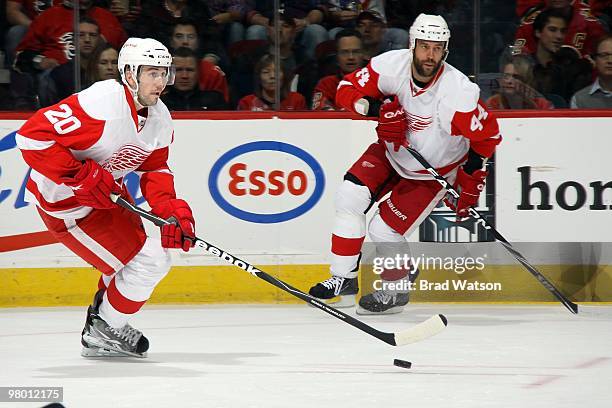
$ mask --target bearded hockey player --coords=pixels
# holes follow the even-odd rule
[[[370,146],[348,171],[337,192],[335,203],[336,210],[331,243],[331,277],[313,286],[308,293],[323,300],[341,296],[340,306],[354,305],[354,296],[358,291],[357,277],[362,246],[366,232],[366,213],[372,205],[390,193],[389,197],[380,203],[368,226],[369,237],[375,243],[403,243],[445,196],[445,191],[403,147],[409,145],[418,151],[461,192],[457,203],[447,202],[460,219],[467,216],[469,207],[476,205],[487,175],[486,162],[501,141],[497,121],[479,98],[479,88],[464,75],[445,61],[448,54],[450,31],[442,16],[420,14],[410,29],[410,49],[391,51],[374,57],[367,66],[348,75],[339,83],[336,100],[339,106],[362,115],[378,118],[378,141]],[[357,311],[364,314],[401,312],[408,301],[407,290],[391,291],[382,289],[361,297]],[[386,282],[406,279],[408,270],[392,270],[381,276]],[[416,279],[416,272],[409,275],[410,282]]]

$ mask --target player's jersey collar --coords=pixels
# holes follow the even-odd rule
[[[424,88],[420,88],[415,85],[411,74],[410,79],[410,88],[412,97],[416,97],[424,93],[432,87],[438,80],[441,76],[443,72],[445,67],[445,63],[442,63],[439,70],[434,77]]]
[[[132,93],[125,84],[123,84],[124,92],[125,92],[126,100],[130,109],[132,120],[137,130],[138,128],[138,116],[136,108],[134,99]]]
[[[135,102],[132,93],[124,83],[123,86],[127,102],[130,109],[132,119],[137,132],[140,132],[144,126],[146,120],[147,114],[141,115],[137,112]],[[148,114],[148,109],[144,107],[147,111]]]

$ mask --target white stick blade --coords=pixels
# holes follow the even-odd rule
[[[428,319],[406,330],[394,334],[395,341],[397,346],[401,346],[418,342],[437,334],[444,330],[447,324],[447,320],[443,315],[439,314],[431,317]]]
[[[579,309],[578,316],[583,317],[594,318],[598,320],[612,320],[612,308],[608,305],[603,305],[599,306],[579,304]]]

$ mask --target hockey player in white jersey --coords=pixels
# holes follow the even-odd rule
[[[458,70],[445,62],[448,52],[450,32],[442,16],[420,14],[410,29],[410,49],[390,51],[373,58],[367,66],[346,76],[339,84],[336,99],[337,105],[359,114],[378,118],[378,141],[370,146],[348,171],[337,192],[335,203],[336,213],[332,236],[331,278],[317,284],[310,289],[310,295],[323,299],[341,296],[341,306],[354,305],[354,295],[358,292],[357,276],[362,245],[366,234],[366,213],[371,206],[389,193],[389,198],[379,203],[378,208],[368,226],[369,238],[376,243],[403,243],[445,196],[445,191],[403,147],[409,145],[418,151],[461,192],[457,203],[446,203],[462,218],[467,216],[467,209],[476,204],[487,175],[486,162],[501,141],[497,121],[479,98],[479,88]],[[408,292],[378,290],[360,299],[357,313],[387,313],[400,312],[408,301]],[[393,281],[406,278],[407,270],[383,271],[382,280]]]
[[[170,112],[159,98],[166,85],[173,82],[172,58],[165,46],[153,39],[130,38],[121,48],[118,59],[121,81],[111,80],[102,81],[49,107],[39,110],[18,131],[16,139],[24,159],[32,169],[27,185],[26,199],[34,204],[48,229],[58,240],[81,258],[102,272],[94,300],[88,311],[81,341],[84,356],[115,355],[146,356],[149,343],[146,337],[127,322],[141,308],[170,267],[170,256],[167,248],[182,248],[185,252],[191,248],[195,225],[191,209],[186,202],[176,197],[173,175],[167,164],[169,150],[174,134]],[[142,193],[155,214],[167,219],[173,217],[177,223],[161,227],[161,240],[146,236],[140,217],[111,202],[110,193],[115,193],[131,200],[122,180],[131,171],[139,172]]]

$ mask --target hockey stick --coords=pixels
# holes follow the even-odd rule
[[[569,310],[574,314],[578,314],[578,305],[572,302],[565,296],[543,275],[533,266],[528,262],[524,256],[515,249],[495,228],[491,226],[479,212],[471,206],[468,210],[470,215],[487,230],[489,230],[494,236],[515,258],[520,263],[552,294]],[[432,167],[426,159],[416,150],[408,146],[406,148],[412,155],[436,180],[453,197],[458,200],[460,195],[450,183]]]
[[[334,308],[272,276],[262,271],[245,261],[195,236],[194,244],[230,264],[234,265],[319,309],[363,331],[392,346],[402,346],[420,341],[435,335],[442,331],[447,326],[447,319],[441,314],[435,315],[424,321],[410,328],[400,332],[390,333],[380,331]],[[116,194],[111,194],[111,199],[117,204],[137,214],[158,226],[170,224],[172,220],[166,220],[130,203]]]

